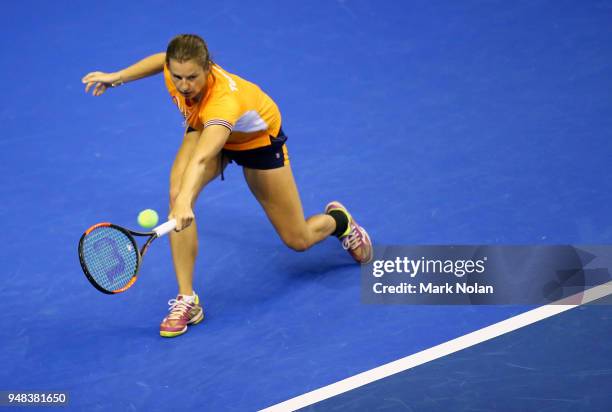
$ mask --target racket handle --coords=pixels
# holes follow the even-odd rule
[[[175,229],[176,225],[176,219],[172,219],[154,228],[152,231],[156,233],[157,237],[160,237],[165,235]]]

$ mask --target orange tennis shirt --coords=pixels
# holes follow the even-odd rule
[[[166,86],[174,102],[184,116],[186,125],[198,130],[202,130],[206,127],[212,125],[221,125],[227,127],[230,131],[230,136],[223,148],[230,150],[247,150],[270,145],[270,136],[277,137],[281,126],[281,115],[279,109],[272,99],[261,90],[257,85],[225,71],[219,65],[213,64],[207,80],[207,90],[199,102],[193,102],[181,95],[173,84],[168,67],[164,64],[164,77]]]

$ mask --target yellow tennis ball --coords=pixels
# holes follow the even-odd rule
[[[138,221],[139,225],[145,228],[152,228],[157,225],[159,219],[158,215],[156,211],[151,209],[147,209],[140,212],[138,216]]]

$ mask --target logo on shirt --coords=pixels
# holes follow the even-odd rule
[[[238,91],[238,88],[236,82],[227,74],[222,70],[216,66],[213,66],[213,70],[214,69],[217,71],[224,77],[228,80],[229,86],[231,91]]]

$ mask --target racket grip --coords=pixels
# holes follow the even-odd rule
[[[156,233],[157,237],[160,237],[165,235],[175,229],[176,225],[176,219],[172,219],[154,228],[152,231]]]

